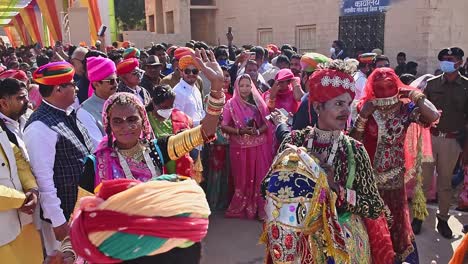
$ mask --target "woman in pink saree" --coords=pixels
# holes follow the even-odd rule
[[[260,194],[260,189],[261,183],[267,172],[272,161],[273,156],[272,149],[272,134],[270,124],[265,118],[269,113],[266,104],[257,90],[249,75],[245,74],[237,78],[234,88],[234,93],[233,98],[226,103],[223,114],[222,129],[225,133],[229,135],[231,165],[231,170],[234,180],[235,192],[226,214],[227,217],[255,219],[256,217],[261,218],[264,216],[264,201]]]

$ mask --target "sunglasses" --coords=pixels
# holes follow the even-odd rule
[[[140,71],[132,71],[131,74],[140,78],[142,74],[141,73]]]
[[[108,85],[114,85],[118,84],[118,79],[116,78],[112,79],[109,79],[101,80],[101,82],[106,82],[110,84]]]
[[[195,68],[196,69],[186,69],[185,68],[184,73],[188,75],[191,73],[194,75],[197,75],[199,72],[199,70]]]

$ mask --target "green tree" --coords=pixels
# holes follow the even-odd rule
[[[146,30],[145,5],[145,0],[115,0],[114,4],[115,8],[116,20],[117,20],[120,31],[131,30]]]

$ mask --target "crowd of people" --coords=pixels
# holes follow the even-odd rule
[[[439,206],[437,230],[443,238],[451,239],[453,235],[448,220],[454,190],[459,184],[458,210],[468,210],[468,177],[464,175],[468,157],[468,141],[464,140],[468,126],[468,63],[463,63],[464,51],[456,47],[442,49],[437,57],[441,66],[435,73],[418,76],[417,62],[406,62],[406,53],[397,53],[397,67],[378,49],[364,51],[349,59],[343,41],[333,41],[330,54],[300,53],[292,45],[234,46],[232,33],[227,33],[228,44],[213,47],[199,41],[189,41],[183,46],[161,43],[139,50],[130,41],[106,46],[103,36],[95,47],[56,44],[47,48],[30,47],[6,48],[1,42],[0,93],[0,199],[1,209],[0,256],[8,263],[200,263],[203,237],[208,233],[209,214],[213,211],[225,211],[225,217],[264,221],[261,240],[266,247],[265,263],[420,263],[415,238],[427,216],[426,199],[436,192]],[[465,249],[461,248],[453,259],[462,259]]]

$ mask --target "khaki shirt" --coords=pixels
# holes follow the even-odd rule
[[[434,104],[437,109],[442,111],[440,121],[437,127],[441,132],[445,133],[461,131],[465,129],[465,126],[468,122],[468,78],[461,75],[453,82],[448,82],[443,74],[428,80],[427,86],[424,92],[428,99]]]

